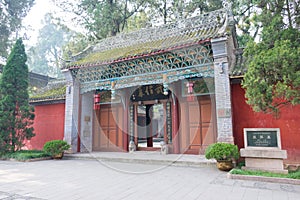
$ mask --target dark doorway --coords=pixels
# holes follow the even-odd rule
[[[160,142],[165,140],[164,139],[165,134],[164,131],[165,118],[164,115],[164,108],[162,103],[156,103],[158,104],[138,105],[137,112],[137,127],[138,125],[137,132],[138,150],[151,150],[151,149],[155,150],[156,148],[160,148]]]

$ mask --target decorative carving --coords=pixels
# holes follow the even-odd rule
[[[192,48],[177,50],[163,54],[129,61],[102,66],[88,67],[77,69],[73,69],[72,72],[73,76],[81,83],[81,92],[83,93],[97,89],[106,90],[111,90],[111,81],[115,81],[115,89],[118,89],[135,86],[146,84],[161,84],[163,81],[170,83],[175,81],[193,77],[213,77],[213,61],[210,46],[208,45],[199,45]],[[168,75],[164,81],[162,76],[167,73]]]
[[[104,39],[94,46],[89,48],[75,56],[73,56],[71,60],[63,66],[64,69],[69,68],[67,69],[79,68],[87,66],[96,65],[111,64],[117,61],[122,61],[123,58],[131,58],[140,55],[158,53],[162,50],[167,50],[184,45],[216,37],[222,36],[224,33],[228,13],[224,8],[219,10],[207,13],[191,18],[179,20],[174,23],[168,24],[161,26],[144,29],[129,33],[122,33],[116,36]],[[96,54],[100,52],[100,55]]]
[[[129,152],[132,153],[136,151],[136,146],[134,142],[135,141],[130,141],[129,144]]]
[[[135,32],[120,34],[114,37],[104,39],[93,48],[88,59],[72,62],[64,68],[69,68],[73,76],[80,84],[81,93],[83,93],[97,89],[104,90],[114,90],[147,84],[168,84],[178,80],[197,77],[213,77],[213,60],[210,42],[202,43],[198,42],[225,35],[228,17],[228,10],[231,4],[224,0],[223,5],[226,9],[222,9],[197,16],[189,19],[179,20],[175,23],[140,30]],[[167,80],[163,81],[161,77],[164,73],[168,74]],[[111,87],[111,81],[115,81],[115,88]],[[96,52],[100,52],[99,56]]]
[[[161,154],[165,155],[168,154],[168,145],[163,141],[161,141],[160,144],[161,150]]]
[[[231,2],[227,0],[223,0],[222,2],[223,8],[224,8],[228,11],[231,11],[232,9],[232,2]]]

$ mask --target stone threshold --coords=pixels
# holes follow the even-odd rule
[[[86,154],[77,153],[73,154],[65,154],[63,159],[73,159],[92,160],[96,160],[110,162],[115,162],[132,163],[143,164],[166,165],[178,166],[189,167],[195,167],[214,166],[215,168],[216,162],[214,161],[205,159],[198,155],[191,156],[189,155],[170,155],[172,154],[164,155],[153,155],[149,154],[149,156],[145,155],[143,155],[143,157],[137,155],[133,155],[129,153],[120,153],[104,154]]]
[[[256,176],[251,175],[247,175],[231,174],[229,171],[227,174],[227,178],[232,179],[246,180],[255,181],[269,182],[276,183],[291,184],[296,185],[300,185],[300,179],[281,178],[275,177]]]

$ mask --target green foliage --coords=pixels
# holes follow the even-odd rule
[[[283,178],[300,179],[300,171],[292,172],[287,173],[289,174],[283,174],[268,172],[261,171],[249,170],[234,169],[229,172],[232,174],[246,175],[255,176],[259,176],[272,177]]]
[[[77,23],[81,25],[88,31],[88,35],[91,40],[99,40],[111,36],[113,36],[122,31],[123,31],[126,26],[127,20],[132,16],[145,8],[147,1],[141,0],[118,0],[114,1],[98,0],[81,0],[75,3],[65,0],[61,0],[57,5],[67,12],[71,12],[77,15],[76,19]]]
[[[150,7],[149,15],[152,20],[156,22],[163,21],[164,25],[168,23],[173,22],[179,19],[184,19],[190,17],[195,14],[201,14],[207,12],[216,10],[222,8],[222,0],[209,0],[205,1],[201,0],[192,0],[188,1],[176,0],[151,0],[153,1],[149,1],[149,9]]]
[[[91,45],[92,43],[93,42],[89,41],[87,36],[80,33],[75,33],[69,40],[62,48],[63,52],[63,58],[68,61],[72,59],[71,56],[79,53],[84,51],[87,47]]]
[[[33,5],[34,4],[34,0],[15,0],[11,1],[5,0],[7,1],[0,1],[0,31],[1,35],[0,40],[0,57],[7,57],[7,52],[8,48],[10,45],[10,38],[11,34],[17,31],[21,28],[21,23],[22,19],[26,16],[30,9]]]
[[[124,30],[128,32],[138,30],[144,28],[145,28],[150,25],[150,20],[146,13],[147,12],[141,11],[127,20],[126,26]]]
[[[255,111],[258,111],[278,113],[280,106],[288,104],[296,105],[300,103],[300,32],[296,29],[290,28],[279,31],[273,30],[276,23],[271,23],[271,27],[266,27],[263,32],[263,41],[259,43],[251,42],[246,47],[244,55],[248,61],[248,70],[245,75],[242,85],[246,90],[247,103],[252,106]]]
[[[10,153],[7,153],[0,156],[0,159],[5,159],[3,160],[10,159],[14,159],[20,161],[25,161],[30,159],[43,158],[49,157],[49,155],[43,151],[39,150],[22,150],[14,152]]]
[[[28,58],[29,56],[28,64],[30,71],[40,74],[46,75],[57,78],[62,76],[59,65],[60,65],[60,59],[62,56],[62,47],[66,44],[69,39],[71,35],[71,31],[67,28],[63,26],[57,25],[60,21],[56,22],[51,14],[47,13],[44,18],[43,23],[44,21],[44,25],[39,31],[38,40],[36,46],[30,48],[28,52]]]
[[[53,141],[49,141],[44,144],[43,150],[47,153],[53,157],[54,156],[64,152],[64,151],[69,149],[70,147],[70,145],[66,142],[62,140],[51,140]]]
[[[0,82],[0,97],[1,95],[0,104],[0,152],[12,152],[21,148],[25,139],[30,139],[34,136],[32,124],[33,124],[34,116],[33,111],[34,113],[33,107],[29,106],[28,81],[28,68],[26,64],[27,58],[22,40],[18,39],[15,44],[10,54],[6,64],[3,69],[3,73]]]
[[[205,152],[205,156],[207,159],[211,159],[213,158],[218,161],[225,160],[235,160],[239,158],[239,153],[238,148],[236,145],[228,143],[223,143],[219,142],[221,143],[215,143],[208,146]]]

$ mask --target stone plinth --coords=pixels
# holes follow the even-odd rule
[[[283,150],[275,148],[262,148],[264,147],[259,148],[255,147],[255,148],[248,147],[248,148],[241,149],[240,152],[241,157],[245,157],[245,165],[247,166],[243,167],[243,169],[252,170],[257,170],[273,172],[278,173],[282,173],[287,174],[289,170],[284,170],[283,166],[283,159],[287,159],[287,154],[286,150]]]
[[[287,174],[289,170],[284,170],[283,159],[287,159],[287,154],[286,150],[282,150],[281,147],[280,128],[244,128],[244,142],[245,148],[240,150],[241,157],[245,157],[245,167],[242,169],[257,170],[266,171],[278,173],[282,173]]]

